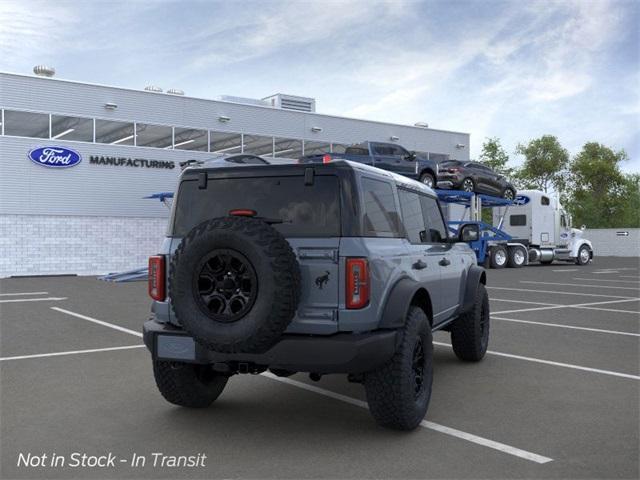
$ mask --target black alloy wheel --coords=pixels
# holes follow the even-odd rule
[[[194,286],[193,290],[196,301],[202,312],[214,320],[225,323],[234,322],[240,319],[252,308],[257,295],[258,285],[255,270],[247,258],[237,251],[230,249],[215,249],[203,258],[196,268],[197,273],[194,277]]]

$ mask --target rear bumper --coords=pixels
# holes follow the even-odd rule
[[[225,353],[215,352],[200,345],[185,331],[172,325],[158,322],[154,319],[145,322],[143,329],[144,342],[154,359],[201,364],[223,363],[236,366],[241,363],[258,366],[301,372],[334,373],[362,373],[376,369],[392,358],[397,346],[397,332],[393,330],[382,330],[364,334],[340,333],[329,336],[315,336],[287,334],[283,335],[280,341],[265,353],[258,354],[246,353]]]

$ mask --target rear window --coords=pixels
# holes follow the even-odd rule
[[[396,210],[396,206],[392,186],[386,182],[363,177],[362,182],[364,201],[364,236],[385,237],[398,237],[403,236],[399,216]]]
[[[446,160],[439,163],[440,167],[456,167],[462,165],[462,162],[455,160]]]
[[[284,223],[274,223],[273,227],[287,237],[325,237],[340,236],[340,198],[338,177],[332,175],[324,176],[316,175],[313,185],[305,185],[303,176],[277,177],[209,179],[207,189],[198,189],[198,180],[186,180],[181,183],[174,212],[173,236],[183,237],[195,226],[209,219],[228,216],[230,209],[248,209],[256,211],[259,217],[282,220]]]
[[[350,155],[361,155],[368,156],[369,154],[369,150],[367,146],[365,145],[356,145],[354,146],[346,147],[345,154]]]

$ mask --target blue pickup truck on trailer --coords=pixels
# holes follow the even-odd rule
[[[299,159],[299,163],[327,163],[337,160],[348,160],[373,166],[418,180],[432,189],[436,187],[438,168],[438,163],[421,154],[407,150],[403,147],[394,143],[372,142],[367,141],[347,147],[344,153],[324,153],[305,156]]]

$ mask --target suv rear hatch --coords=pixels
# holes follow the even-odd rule
[[[292,169],[282,170],[283,175],[273,174],[278,170],[275,165],[238,172],[245,167],[204,172],[184,176],[174,203],[170,231],[172,252],[193,227],[209,219],[228,216],[234,210],[247,210],[268,222],[285,237],[293,249],[299,262],[301,277],[301,296],[297,315],[287,329],[287,333],[328,334],[337,332],[337,318],[340,282],[339,267],[339,244],[341,233],[341,191],[339,178],[336,174],[305,175],[306,168],[295,168],[296,175],[290,175]]]

